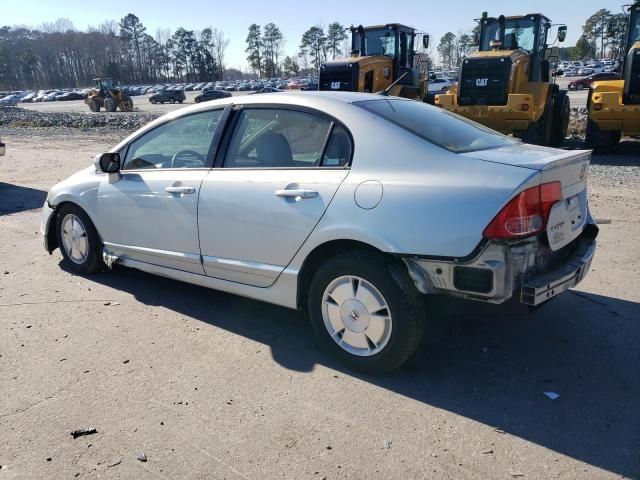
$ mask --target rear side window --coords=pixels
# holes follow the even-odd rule
[[[233,134],[224,164],[225,168],[298,168],[324,166],[330,166],[322,162],[324,148],[330,132],[332,122],[324,118],[304,112],[280,109],[256,109],[242,110],[235,130]],[[340,153],[336,147],[335,154],[335,161],[340,162]]]
[[[440,108],[434,107],[418,101],[397,99],[381,99],[356,102],[354,104],[393,123],[436,145],[455,153],[462,153],[495,148],[516,144],[517,141],[474,122]]]

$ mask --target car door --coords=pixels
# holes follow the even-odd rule
[[[201,190],[198,214],[201,250],[205,272],[210,276],[264,288],[273,284],[320,220],[339,186],[348,174],[352,149],[351,138],[345,128],[319,113],[282,108],[246,107],[234,113],[234,128],[226,137],[223,148],[214,168],[205,177]]]
[[[213,162],[213,156],[223,115],[222,108],[192,114],[169,121],[143,134],[131,142],[123,153],[123,163],[117,180],[112,182],[106,179],[100,183],[97,197],[99,222],[99,230],[107,249],[117,254],[136,260],[200,274],[204,273],[200,257],[197,220],[197,201],[202,182]]]

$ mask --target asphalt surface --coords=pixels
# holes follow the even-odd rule
[[[592,214],[601,221],[599,248],[590,273],[579,287],[532,314],[514,303],[507,308],[440,298],[430,300],[429,325],[422,348],[406,369],[387,375],[365,375],[346,370],[318,349],[305,316],[297,312],[125,269],[82,278],[63,269],[60,252],[45,254],[38,232],[39,210],[50,185],[89,164],[94,154],[117,142],[119,135],[23,130],[3,131],[8,156],[0,158],[0,427],[0,479],[68,478],[205,479],[269,479],[552,478],[640,478],[640,269],[638,176],[627,177],[620,168],[640,169],[637,150],[593,158],[601,172],[589,177]],[[73,439],[70,431],[94,426],[98,433]],[[554,401],[545,392],[560,395]]]

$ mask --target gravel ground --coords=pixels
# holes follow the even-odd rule
[[[407,479],[411,478],[486,479],[640,479],[640,359],[637,347],[640,336],[640,236],[637,150],[594,158],[589,184],[592,213],[601,223],[599,247],[590,273],[579,287],[532,314],[520,308],[507,309],[475,303],[432,298],[429,313],[436,321],[412,364],[388,376],[363,375],[346,370],[318,350],[305,317],[293,311],[121,268],[101,275],[78,277],[61,268],[59,251],[47,256],[38,233],[39,211],[49,186],[91,163],[93,156],[119,141],[127,132],[104,128],[94,131],[13,128],[1,130],[9,151],[0,160],[0,422],[0,479],[68,478],[143,479]],[[73,439],[71,431],[95,426],[97,433]],[[543,392],[559,394],[554,401]]]

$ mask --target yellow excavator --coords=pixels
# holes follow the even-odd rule
[[[84,101],[89,107],[91,112],[99,112],[101,108],[108,112],[115,112],[117,108],[124,112],[128,112],[133,111],[133,100],[122,88],[118,88],[113,80],[109,78],[94,78],[94,87],[85,94]]]
[[[485,11],[480,21],[480,36],[477,40],[478,51],[464,58],[460,66],[458,84],[450,87],[446,93],[434,96],[436,105],[506,134],[515,134],[526,142],[541,145],[559,146],[563,142],[567,132],[570,114],[570,102],[566,90],[562,90],[551,80],[549,59],[550,53],[547,37],[552,24],[547,17],[539,13],[506,17],[501,15],[497,18],[489,17]],[[559,25],[557,41],[564,41],[567,29],[565,25]]]
[[[426,94],[426,74],[420,66],[419,56],[414,50],[414,44],[417,34],[415,29],[396,23],[383,25],[351,27],[352,44],[351,57],[334,60],[321,65],[319,76],[319,90],[364,92],[369,93],[383,92],[390,95],[422,100]],[[429,36],[421,33],[424,49],[428,47]],[[419,65],[414,67],[414,61]]]
[[[640,137],[640,1],[636,1],[633,5],[624,6],[628,14],[626,29],[626,38],[623,50],[626,54],[623,63],[621,80],[597,81],[592,83],[590,89],[587,103],[588,107],[588,118],[586,132],[586,145],[598,152],[607,152],[617,145],[623,135],[635,137]],[[613,25],[608,30],[613,34]]]

